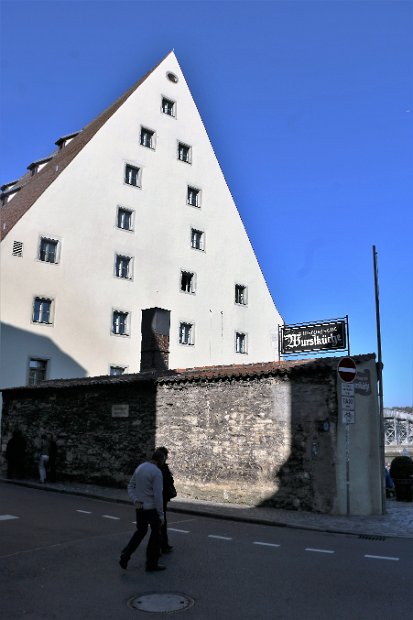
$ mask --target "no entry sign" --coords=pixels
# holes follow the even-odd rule
[[[339,362],[337,367],[337,371],[339,376],[341,380],[347,383],[351,383],[355,380],[357,372],[356,365],[354,361],[351,357],[343,357]]]

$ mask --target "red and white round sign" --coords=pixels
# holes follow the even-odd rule
[[[337,372],[339,376],[342,381],[350,383],[354,381],[356,377],[357,371],[356,364],[354,360],[350,357],[343,357],[339,362],[337,368]]]

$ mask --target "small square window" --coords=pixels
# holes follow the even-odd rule
[[[180,285],[183,292],[194,294],[195,292],[195,274],[191,272],[185,271],[181,271],[181,283]]]
[[[121,311],[113,311],[112,322],[112,333],[118,335],[129,335],[129,313]]]
[[[204,251],[205,247],[205,236],[204,232],[196,229],[191,228],[191,248],[199,250]]]
[[[111,364],[110,369],[110,375],[113,376],[119,376],[124,374],[126,370],[126,367],[116,366],[112,366]]]
[[[115,271],[117,278],[131,279],[132,271],[131,266],[132,268],[132,261],[131,257],[120,255],[116,255]]]
[[[125,170],[125,183],[137,187],[141,187],[141,179],[140,168],[127,164],[126,163]]]
[[[173,117],[177,116],[176,115],[176,109],[175,102],[163,96],[162,101],[162,111],[163,113]]]
[[[187,191],[187,204],[188,204],[195,207],[200,207],[200,190],[190,186],[188,186]]]
[[[52,319],[51,315],[52,311],[52,300],[50,299],[39,297],[34,298],[33,311],[33,315],[32,319],[34,323],[52,324]]]
[[[146,128],[142,127],[141,129],[140,138],[140,144],[148,148],[154,149],[155,147],[155,132]]]
[[[46,379],[47,374],[47,370],[48,360],[37,358],[30,358],[29,362],[28,375],[28,385],[31,386],[36,385],[42,381]]]
[[[235,287],[235,303],[239,305],[247,305],[247,287],[243,285],[240,285],[236,284]]]
[[[57,252],[58,248],[58,241],[52,239],[46,238],[41,238],[39,252],[39,259],[44,262],[54,263],[58,262]]]
[[[121,229],[131,231],[133,224],[132,220],[133,216],[133,212],[127,209],[118,206],[117,221],[117,227]]]
[[[235,349],[236,353],[246,354],[247,352],[247,338],[245,333],[237,332],[236,331],[235,340]]]
[[[178,158],[179,160],[187,163],[191,163],[192,159],[192,148],[184,143],[178,142]]]
[[[179,328],[179,343],[185,345],[194,345],[194,328],[193,324],[188,323],[184,322],[181,322]]]

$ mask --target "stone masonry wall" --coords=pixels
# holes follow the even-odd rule
[[[5,391],[2,425],[2,455],[13,430],[20,427],[28,442],[28,467],[32,475],[36,475],[34,456],[42,432],[54,433],[58,444],[58,477],[116,485],[125,485],[136,465],[150,455],[156,445],[166,445],[170,451],[170,464],[180,496],[248,504],[266,504],[288,508],[330,512],[336,492],[335,462],[336,458],[337,395],[335,369],[325,364],[284,374],[201,381],[177,381],[170,377],[105,385],[81,385],[64,388],[51,387]]]

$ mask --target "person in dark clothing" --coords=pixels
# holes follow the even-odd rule
[[[56,482],[56,468],[57,448],[57,444],[53,435],[51,434],[49,437],[49,444],[48,448],[49,460],[48,464],[49,474],[49,482]]]
[[[130,558],[145,536],[150,525],[151,532],[146,551],[146,571],[161,571],[167,567],[158,564],[160,552],[160,529],[163,521],[162,476],[160,469],[164,462],[164,453],[156,449],[151,460],[143,463],[137,467],[128,485],[128,494],[136,509],[136,530],[126,547],[122,550],[119,563],[122,569],[126,570]]]
[[[167,506],[169,501],[177,495],[174,483],[174,479],[172,474],[166,461],[168,457],[169,453],[168,449],[163,446],[156,449],[165,454],[165,462],[160,468],[162,472],[163,480],[163,499],[164,521],[161,528],[161,553],[170,553],[174,547],[169,544],[167,527]]]
[[[6,449],[6,458],[8,463],[7,470],[7,478],[23,478],[25,469],[25,461],[26,441],[19,429],[13,431],[12,438],[8,441]]]

